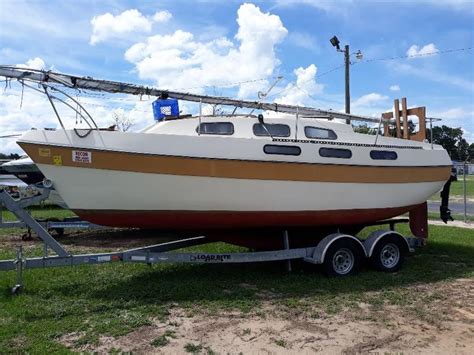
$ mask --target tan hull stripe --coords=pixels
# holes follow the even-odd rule
[[[50,146],[22,142],[18,143],[36,163],[55,165],[54,158],[56,157],[56,165],[75,167],[149,173],[226,178],[268,180],[307,181],[357,183],[406,183],[443,181],[448,179],[450,172],[450,166],[421,167],[393,167],[342,165],[254,161],[199,158],[155,155],[86,149]],[[90,164],[72,161],[72,150],[92,151],[92,158]]]

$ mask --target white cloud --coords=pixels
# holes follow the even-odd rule
[[[407,50],[406,55],[409,56],[421,56],[433,54],[438,53],[439,51],[436,47],[434,43],[430,43],[420,48],[418,45],[413,45]]]
[[[433,122],[433,124],[438,126],[442,125],[446,125],[450,127],[461,127],[464,133],[463,135],[466,140],[470,143],[474,143],[474,107],[471,105],[462,107],[462,106],[447,108],[443,110],[429,110],[427,114],[428,117],[433,117],[440,118],[443,120]]]
[[[41,70],[46,68],[46,67],[45,63],[42,58],[36,57],[32,59],[30,59],[24,64],[19,64],[16,66],[21,67],[25,67],[33,69]]]
[[[351,105],[351,106],[355,108],[356,107],[360,108],[363,107],[374,107],[381,104],[386,103],[387,99],[388,101],[388,96],[382,95],[378,93],[370,93],[365,95],[364,95],[355,100]]]
[[[297,76],[296,84],[289,83],[284,90],[285,94],[276,99],[275,102],[284,104],[301,105],[299,106],[308,105],[309,101],[313,100],[312,96],[322,93],[324,86],[321,84],[316,83],[317,68],[313,63],[306,68],[300,67],[294,70],[294,74]]]
[[[268,90],[265,88],[269,87],[270,84],[268,80],[261,80],[263,81],[259,81],[244,83],[240,84],[238,93],[237,94],[238,97],[241,98],[255,99],[258,97],[258,93],[261,92],[265,92]]]
[[[288,32],[278,16],[263,12],[255,5],[246,3],[240,6],[237,13],[237,22],[239,27],[234,41],[224,37],[207,41],[198,41],[192,33],[180,30],[168,35],[156,35],[148,37],[146,41],[137,43],[130,47],[125,54],[125,58],[135,65],[140,78],[154,80],[159,87],[179,89],[226,84],[256,79],[272,75],[276,67],[280,64],[275,52],[275,46],[282,41]],[[263,89],[264,83],[253,88]]]
[[[390,91],[400,91],[400,86],[398,85],[394,85],[390,86]]]
[[[160,23],[165,23],[169,21],[172,17],[172,14],[168,11],[166,10],[162,10],[164,11],[159,11],[154,14],[153,19],[155,22]]]
[[[437,117],[444,119],[464,119],[471,120],[471,122],[474,122],[474,111],[470,111],[465,109],[466,108],[458,107],[454,107],[456,108],[452,108],[442,111],[437,112],[433,115]]]
[[[109,13],[93,17],[91,21],[92,29],[92,34],[90,38],[90,44],[94,45],[100,42],[112,39],[128,38],[131,34],[144,33],[149,33],[152,28],[152,21],[161,22],[165,22],[171,18],[171,14],[166,11],[157,12],[152,19],[147,18],[135,9],[129,9],[116,16]]]

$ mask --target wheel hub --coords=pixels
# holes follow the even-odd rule
[[[383,247],[380,254],[382,265],[387,268],[391,268],[393,267],[399,262],[400,258],[400,251],[399,247],[395,244],[391,243],[389,243]]]
[[[352,251],[346,248],[342,248],[337,251],[334,255],[333,260],[333,265],[334,271],[338,274],[342,275],[346,274],[350,272],[354,266],[354,261],[355,259],[353,254]]]

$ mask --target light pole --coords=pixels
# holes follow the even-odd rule
[[[349,114],[350,112],[350,55],[355,54],[357,59],[360,60],[364,57],[359,49],[357,52],[351,54],[349,49],[349,45],[345,45],[343,51],[340,47],[340,42],[336,35],[330,39],[330,43],[336,48],[338,52],[344,52],[345,74],[345,112]],[[350,120],[346,118],[346,123],[350,125]]]

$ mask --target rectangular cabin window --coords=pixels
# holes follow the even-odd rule
[[[347,149],[333,148],[320,148],[319,151],[320,156],[324,157],[333,158],[338,158],[349,159],[353,156],[351,150]]]
[[[398,157],[396,152],[394,151],[386,151],[372,150],[370,153],[370,157],[375,160],[396,160]]]
[[[310,126],[306,126],[304,130],[305,130],[305,134],[307,138],[316,139],[329,139],[333,140],[337,139],[337,135],[336,134],[333,130],[316,127]]]
[[[205,122],[207,123],[202,123],[196,128],[196,132],[201,133],[199,134],[218,135],[232,135],[234,132],[234,127],[232,123],[228,122]]]
[[[272,137],[289,137],[290,135],[290,128],[288,125],[282,124],[267,124],[255,123],[253,126],[253,132],[255,136],[269,136],[269,132]]]
[[[276,145],[265,145],[264,147],[264,151],[266,154],[287,155],[292,155],[297,156],[301,154],[301,148],[297,146]]]

